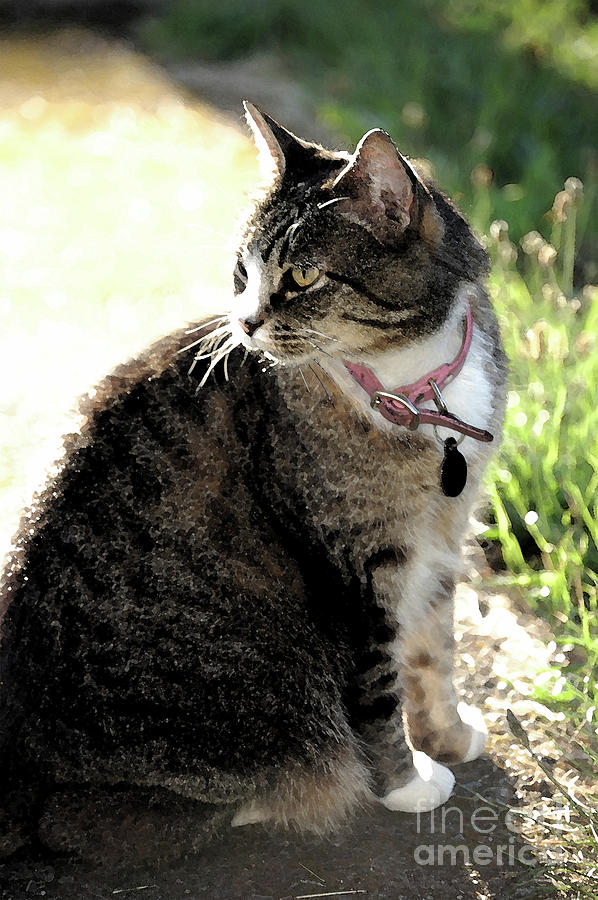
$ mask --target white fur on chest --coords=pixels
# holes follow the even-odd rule
[[[451,362],[457,357],[463,341],[466,306],[468,291],[463,289],[453,312],[445,324],[438,332],[407,347],[390,350],[373,358],[358,360],[371,368],[388,391],[393,392],[402,386],[416,381],[442,364]],[[492,388],[485,367],[489,351],[484,334],[474,325],[472,342],[463,367],[455,379],[441,390],[449,411],[467,423],[482,429],[488,428],[492,415]],[[389,422],[377,411],[371,408],[369,396],[349,373],[340,359],[327,359],[320,363],[357,408],[381,430],[391,433],[402,427]],[[476,439],[465,437],[462,447],[471,453],[480,446]],[[428,424],[419,426],[418,432],[434,440],[434,426]],[[459,437],[456,432],[439,426],[437,435],[443,440],[450,436]],[[431,400],[423,405],[428,408],[437,409]]]

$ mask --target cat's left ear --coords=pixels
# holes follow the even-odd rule
[[[412,222],[418,213],[419,195],[427,193],[408,161],[401,156],[389,135],[380,129],[374,129],[366,134],[360,141],[350,161],[337,177],[332,187],[339,200],[334,207],[335,211],[364,226],[383,244],[393,243]]]
[[[243,103],[247,122],[251,129],[259,152],[260,167],[264,175],[277,175],[282,177],[287,167],[296,168],[300,162],[314,151],[314,146],[300,139],[277,122],[270,116],[245,99]]]

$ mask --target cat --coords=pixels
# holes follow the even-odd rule
[[[178,816],[199,802],[213,805],[232,826],[260,822],[322,832],[337,827],[362,804],[380,802],[391,810],[430,810],[448,799],[455,779],[447,764],[472,760],[482,752],[487,734],[479,711],[458,703],[453,685],[453,593],[463,537],[485,465],[498,441],[504,406],[505,362],[497,323],[484,287],[488,257],[459,212],[397,149],[384,130],[368,131],[351,155],[302,140],[248,102],[245,113],[270,179],[247,223],[235,266],[233,313],[171,334],[107,377],[84,403],[85,425],[67,439],[60,471],[26,516],[3,582],[0,663],[0,850],[7,856],[35,835],[52,848],[85,851],[85,832],[104,816],[119,837],[118,815],[136,801],[164,812],[175,832]],[[410,397],[396,387],[421,381],[422,391]]]

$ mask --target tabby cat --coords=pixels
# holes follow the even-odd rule
[[[383,130],[367,132],[352,155],[303,141],[247,102],[247,118],[272,179],[247,222],[234,273],[233,314],[171,334],[107,377],[84,403],[85,423],[80,433],[68,436],[62,469],[26,516],[3,583],[0,670],[0,848],[6,856],[35,835],[52,848],[84,850],[91,831],[123,835],[119,821],[134,808],[161,811],[175,830],[179,815],[200,803],[214,805],[232,826],[261,821],[323,832],[338,825],[360,804],[379,801],[392,810],[429,810],[448,799],[455,779],[446,764],[471,760],[482,752],[486,735],[480,713],[457,702],[453,685],[453,592],[463,535],[503,412],[505,366],[498,329],[484,286],[488,257],[455,207],[404,158]],[[424,384],[417,396],[396,385]]]

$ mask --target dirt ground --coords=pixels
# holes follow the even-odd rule
[[[490,752],[476,762],[454,767],[456,782],[454,794],[443,808],[420,816],[389,812],[380,806],[363,810],[346,828],[328,838],[302,837],[292,832],[271,833],[263,825],[232,829],[226,823],[202,852],[172,863],[112,868],[108,863],[94,867],[32,851],[0,866],[0,900],[21,900],[32,897],[72,899],[136,897],[152,900],[176,900],[187,897],[220,900],[291,900],[329,896],[399,900],[430,900],[546,897],[550,895],[533,853],[508,809],[525,801],[528,808],[542,801],[547,786],[510,736],[504,718],[506,708],[514,708],[522,717],[540,714],[502,678],[515,671],[523,686],[552,651],[539,636],[532,636],[532,622],[526,629],[505,596],[481,597],[464,582],[458,588],[458,682],[463,699],[481,705],[491,730]]]
[[[286,900],[293,898],[330,896],[398,900],[525,896],[519,889],[534,872],[518,860],[527,858],[519,839],[508,830],[503,819],[494,820],[487,807],[466,797],[467,789],[510,799],[514,795],[506,775],[488,759],[455,769],[460,784],[455,798],[448,802],[444,827],[441,810],[422,815],[419,822],[415,816],[390,812],[381,807],[364,812],[351,826],[327,839],[301,838],[293,834],[271,834],[260,826],[232,829],[193,859],[161,869],[154,866],[113,872],[76,866],[63,861],[31,858],[0,869],[0,883],[8,884],[1,896],[4,900],[34,897],[61,898],[146,898],[150,900],[176,900],[191,897],[224,900]],[[483,864],[473,862],[475,847],[488,847]],[[486,835],[476,832],[476,818],[471,817],[478,808],[478,826],[492,831]]]
[[[458,680],[463,699],[481,706],[491,731],[489,754],[477,762],[455,768],[458,787],[444,810],[418,818],[377,807],[363,811],[348,828],[324,840],[287,833],[272,834],[261,826],[227,829],[200,854],[171,864],[114,869],[107,865],[91,868],[79,862],[32,851],[0,865],[0,900],[27,898],[133,898],[167,900],[186,897],[243,900],[331,897],[356,897],[423,900],[549,896],[530,852],[503,805],[540,802],[547,791],[545,782],[509,734],[504,715],[509,707],[541,734],[541,723],[554,722],[554,713],[527,698],[533,681],[556,653],[541,625],[504,595],[481,593],[474,586],[486,569],[483,554],[477,551],[465,561],[457,606]],[[118,144],[136,115],[148,132],[138,146],[146,147],[167,128],[174,129],[178,148],[187,142],[200,154],[209,142],[211,154],[197,166],[197,190],[208,205],[197,210],[187,181],[178,189],[183,211],[214,219],[216,208],[228,203],[232,212],[245,200],[237,183],[255,180],[254,153],[240,126],[223,119],[221,110],[181,93],[164,72],[157,70],[128,48],[101,39],[69,35],[31,41],[2,39],[3,70],[0,74],[0,123],[8,134],[24,127],[33,143],[60,113],[63,81],[69,85],[68,115],[77,117],[74,124],[60,125],[65,154],[89,133],[94,156],[110,166],[112,147],[136,153],[134,141]],[[0,421],[7,426],[0,438],[0,448],[13,465],[10,482],[0,483],[0,528],[5,545],[16,521],[16,513],[54,455],[56,435],[70,426],[69,410],[75,397],[136,344],[154,336],[155,327],[175,327],[174,315],[191,318],[191,304],[179,303],[148,325],[135,306],[128,306],[126,285],[109,308],[111,317],[100,323],[106,338],[101,347],[89,339],[89,320],[73,321],[68,300],[71,284],[61,286],[62,270],[49,268],[43,277],[55,283],[43,323],[33,330],[19,306],[2,343],[2,358],[12,360],[10,378],[1,377]],[[253,63],[253,98],[272,96],[272,72]],[[226,198],[210,169],[223,154],[235,173],[235,184],[228,179]],[[247,73],[239,70],[227,83],[223,105],[230,108],[246,87]],[[135,196],[129,203],[138,236],[145,226],[145,205]],[[29,352],[25,369],[11,349],[26,335]],[[60,222],[62,194],[56,189],[46,204],[58,204],[46,217]],[[170,297],[193,295],[192,284],[165,285]],[[278,99],[268,104],[276,115],[290,96],[280,81]],[[208,83],[220,81],[211,70],[202,83],[210,97],[219,97]],[[201,91],[199,68],[193,77],[188,73],[176,73]],[[222,274],[211,303],[217,306],[224,291]],[[298,118],[308,116],[309,104],[302,100]],[[69,318],[68,327],[55,328],[57,317]],[[185,240],[181,232],[172,247]],[[215,252],[208,247],[212,267]],[[74,343],[72,327],[79,327]]]

